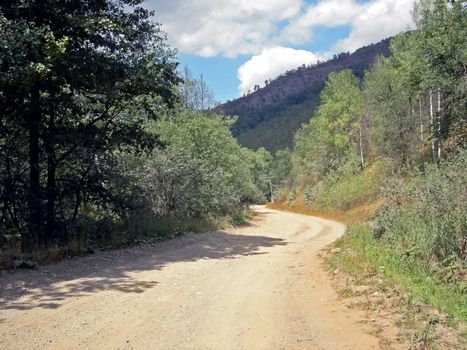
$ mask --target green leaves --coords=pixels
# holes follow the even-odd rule
[[[155,123],[150,123],[152,132],[157,133],[166,146],[162,149],[156,149],[147,157],[142,157],[143,165],[140,180],[143,195],[149,199],[153,212],[159,215],[174,215],[182,217],[215,217],[231,215],[250,202],[264,200],[264,194],[267,190],[267,176],[271,159],[270,154],[262,148],[256,152],[240,147],[229,131],[230,122],[222,116],[204,114],[196,111],[182,109],[175,111],[175,115],[170,118],[164,118]]]
[[[321,94],[321,102],[313,118],[299,130],[295,138],[295,164],[296,172],[303,174],[308,173],[318,180],[339,164],[343,164],[348,158],[356,155],[357,136],[362,114],[362,97],[358,80],[349,69],[336,73],[331,73]]]
[[[141,8],[123,7],[138,1],[93,1],[50,2],[44,7],[39,2],[9,1],[0,7],[0,117],[3,122],[0,126],[0,144],[14,145],[7,148],[1,148],[3,158],[0,167],[0,208],[0,225],[7,227],[15,226],[18,231],[24,233],[27,226],[31,237],[39,235],[43,243],[53,240],[65,241],[67,233],[79,222],[82,206],[93,207],[112,217],[122,215],[134,205],[125,190],[119,191],[116,184],[124,183],[121,175],[114,171],[115,152],[148,150],[158,145],[156,138],[142,127],[145,120],[157,118],[164,114],[167,107],[173,107],[177,101],[176,87],[179,82],[175,52],[167,47],[164,34],[157,23],[153,22],[150,12]],[[25,246],[33,244],[25,234]],[[28,171],[34,174],[34,182],[29,180]]]

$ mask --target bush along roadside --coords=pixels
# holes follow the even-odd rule
[[[437,165],[428,166],[423,173],[417,174],[407,180],[391,178],[382,192],[383,204],[372,214],[358,222],[351,223],[345,236],[335,243],[332,254],[327,255],[326,262],[330,270],[343,273],[350,278],[353,286],[340,286],[351,296],[359,296],[364,288],[366,297],[380,305],[375,308],[367,303],[360,304],[370,309],[373,319],[387,311],[387,301],[402,315],[395,319],[413,346],[426,349],[443,348],[459,349],[467,346],[467,264],[465,251],[467,234],[467,199],[465,166],[467,161],[467,152],[462,152]]]
[[[205,232],[243,223],[252,216],[248,209],[248,204],[264,202],[268,183],[267,173],[272,156],[263,149],[254,151],[241,147],[229,131],[232,122],[229,118],[212,114],[208,116],[200,112],[180,108],[174,111],[172,116],[144,122],[145,133],[161,141],[165,146],[146,150],[127,148],[115,150],[100,162],[100,175],[96,179],[105,196],[105,201],[92,202],[93,197],[75,208],[75,220],[65,220],[60,228],[64,230],[63,236],[38,245],[31,249],[25,249],[24,238],[13,226],[8,226],[8,234],[0,230],[0,261],[6,260],[0,264],[9,270],[13,257],[27,258],[42,264],[68,257],[83,255],[96,250],[118,248],[143,242],[163,240],[185,232]]]
[[[466,173],[467,151],[461,150],[438,164],[427,165],[422,172],[401,176],[393,175],[389,164],[381,161],[368,165],[365,170],[349,173],[337,179],[335,175],[313,187],[304,185],[295,188],[293,198],[284,190],[281,199],[271,207],[339,220],[348,224],[348,232],[324,253],[326,266],[332,271],[339,294],[355,306],[368,310],[370,323],[385,345],[406,342],[414,348],[431,349],[441,348],[456,349],[467,347],[467,275],[466,270],[467,206]],[[370,179],[367,191],[346,191],[355,183],[361,183],[364,179]],[[389,334],[386,330],[388,318],[403,331],[400,335]],[[341,197],[344,203],[329,205],[329,203],[338,203]],[[346,211],[348,202],[354,207]],[[306,193],[313,191],[313,197]]]

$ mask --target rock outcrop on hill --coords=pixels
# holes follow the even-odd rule
[[[319,100],[319,94],[329,73],[346,69],[351,69],[357,77],[362,77],[364,72],[379,55],[389,56],[389,38],[378,43],[361,48],[351,54],[345,52],[335,56],[331,60],[310,66],[302,66],[283,74],[270,82],[265,86],[247,95],[232,101],[228,101],[218,107],[225,114],[238,116],[237,123],[233,126],[233,131],[243,145],[253,148],[264,147],[272,151],[292,145],[293,135],[300,125],[311,117]]]

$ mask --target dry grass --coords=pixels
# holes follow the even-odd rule
[[[268,203],[267,208],[282,210],[306,215],[315,216],[348,224],[356,223],[364,221],[382,205],[383,201],[380,199],[355,207],[348,211],[341,211],[337,210],[329,211],[318,210],[313,208],[308,207],[303,198],[303,194],[299,193],[296,200],[293,205],[289,205],[285,200],[278,201],[274,203]]]
[[[16,248],[10,248],[0,251],[0,269],[9,270],[11,269],[11,266],[13,257],[21,258],[21,250],[18,245],[18,247]]]

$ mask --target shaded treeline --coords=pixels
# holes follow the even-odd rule
[[[0,246],[32,253],[37,247],[53,245],[81,251],[90,245],[116,241],[124,243],[142,235],[157,236],[165,231],[164,225],[170,223],[175,231],[191,228],[183,224],[190,219],[209,220],[221,217],[236,217],[248,202],[263,200],[265,181],[261,175],[267,156],[242,149],[230,135],[230,120],[219,116],[207,117],[184,107],[192,107],[184,99],[186,90],[177,70],[176,52],[167,46],[165,35],[152,17],[152,13],[138,6],[141,1],[114,1],[110,0],[61,2],[45,1],[9,1],[1,4],[0,15]]]

